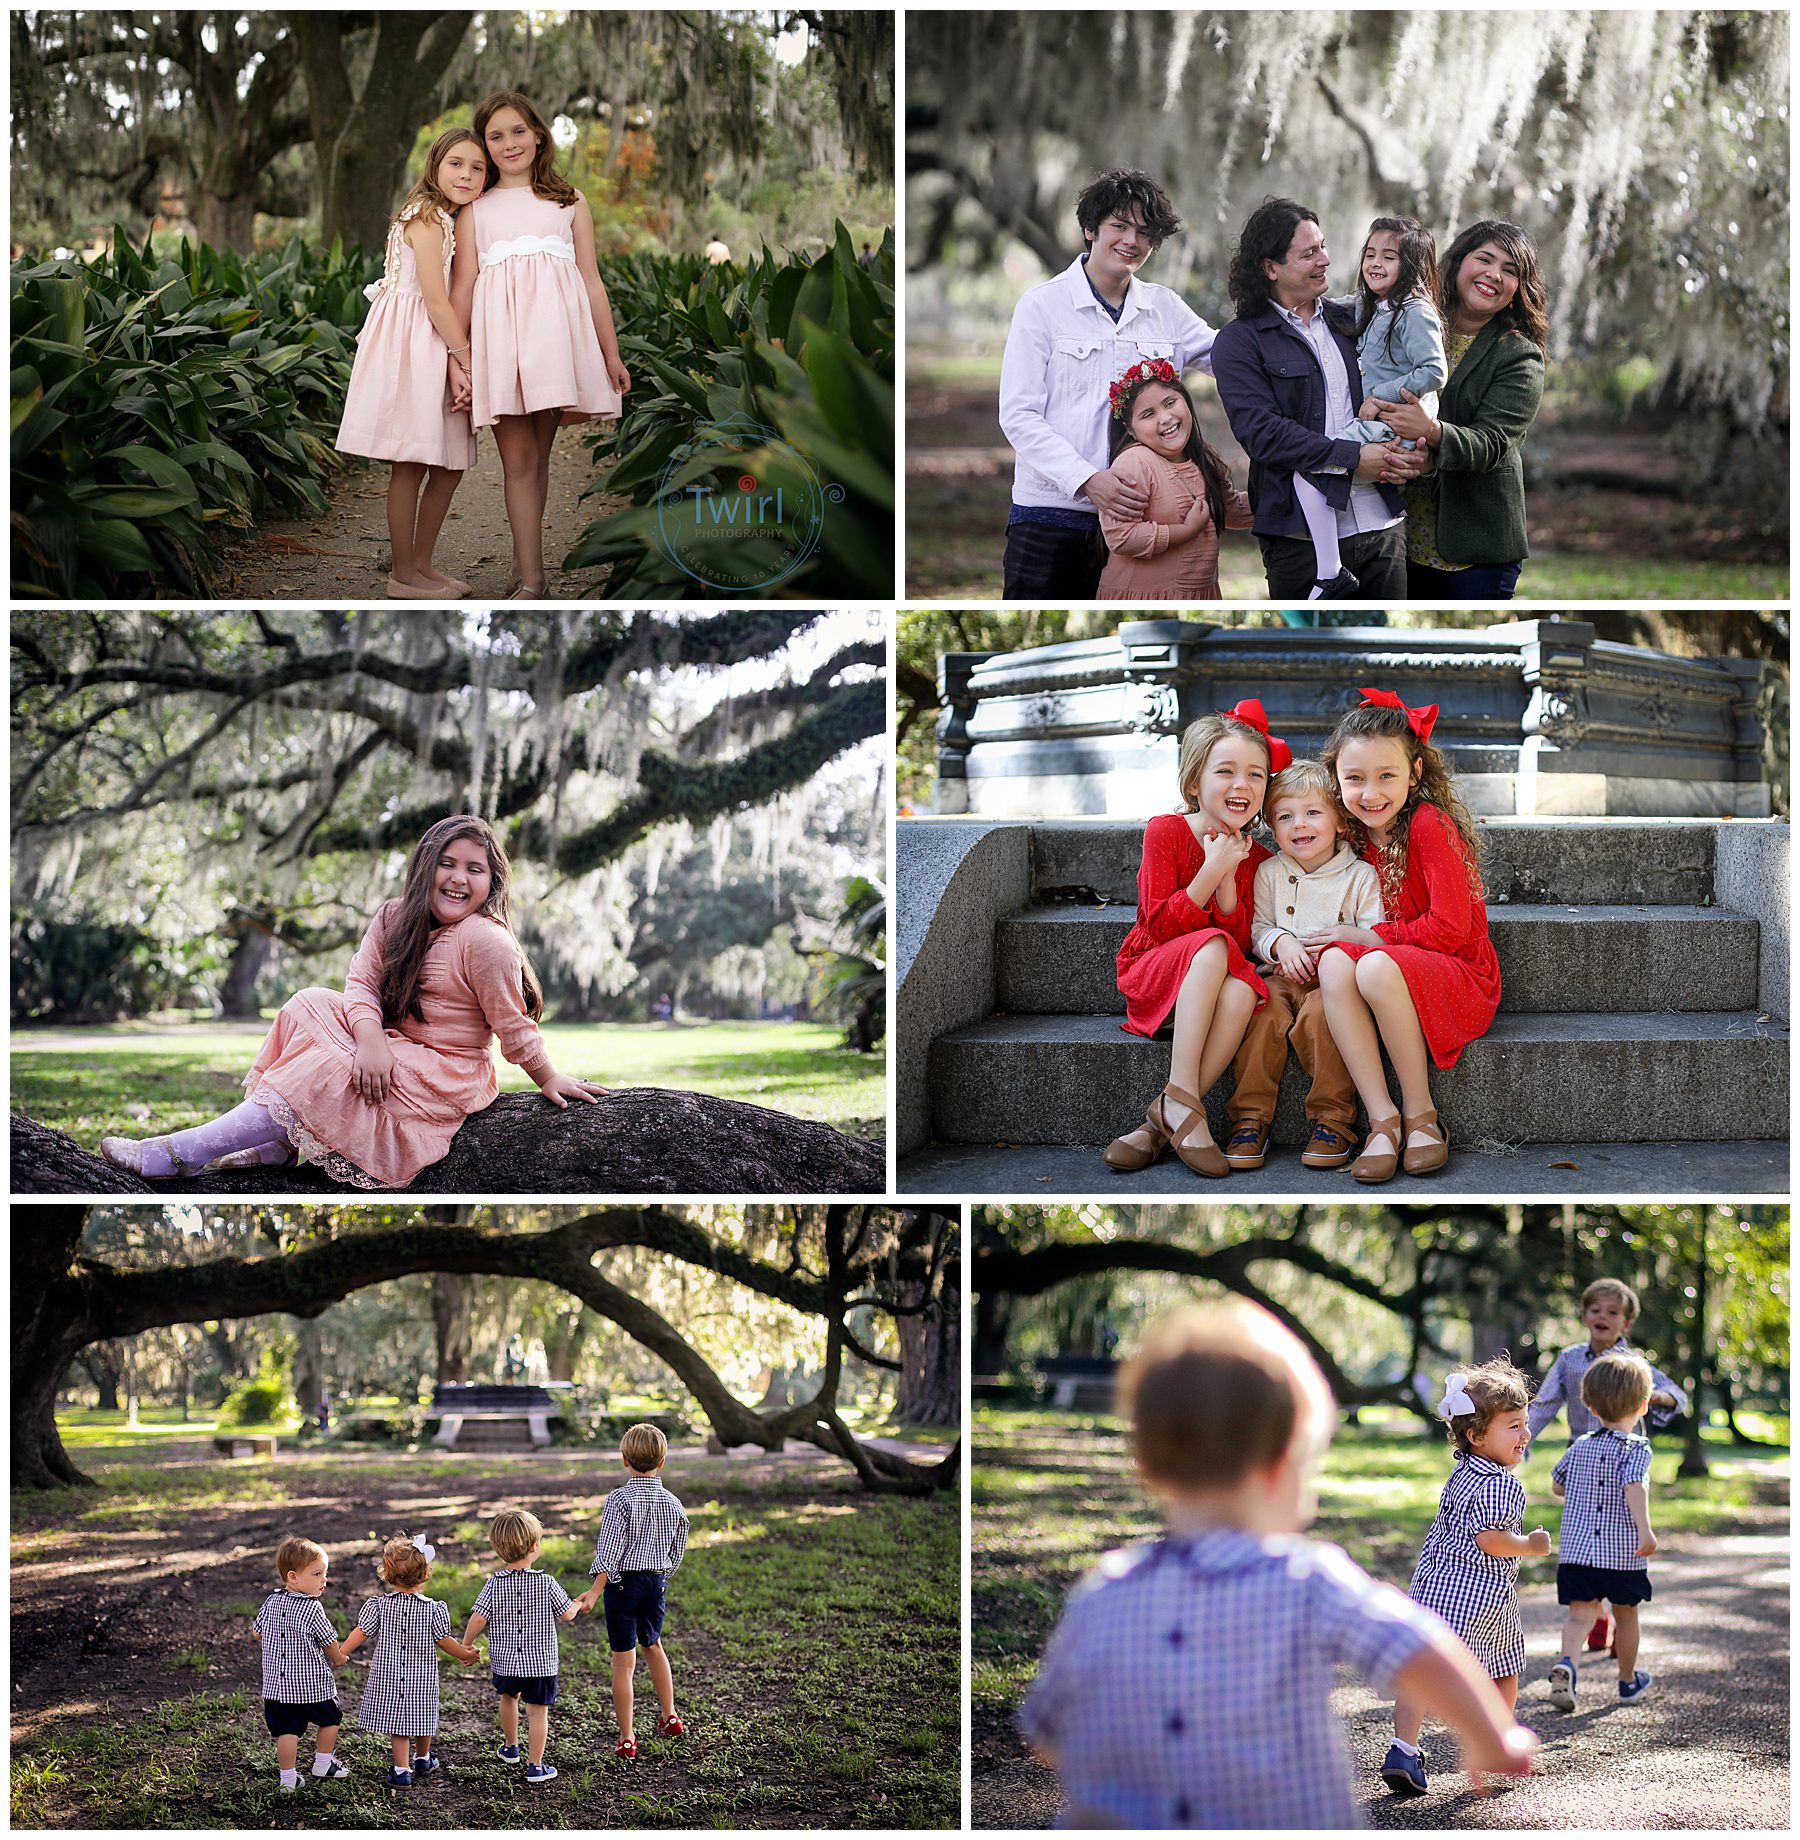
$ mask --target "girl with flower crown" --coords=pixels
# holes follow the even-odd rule
[[[1218,554],[1223,528],[1249,529],[1253,516],[1247,495],[1232,488],[1224,459],[1203,439],[1189,391],[1168,359],[1148,359],[1133,366],[1110,389],[1110,471],[1140,487],[1149,497],[1144,510],[1133,517],[1101,510],[1101,533],[1108,554],[1097,592],[1100,600],[1197,602],[1219,599]]]
[[[1529,1449],[1529,1385],[1505,1355],[1450,1372],[1436,1410],[1454,1447],[1452,1474],[1443,1489],[1438,1512],[1425,1538],[1407,1595],[1441,1616],[1464,1641],[1512,1710],[1525,1657],[1525,1642],[1516,1591],[1520,1559],[1550,1554],[1551,1538],[1542,1526],[1524,1534],[1526,1495],[1515,1473]],[[1420,1795],[1428,1788],[1419,1736],[1426,1706],[1403,1696],[1396,1700],[1393,1740],[1381,1770],[1382,1779],[1396,1795]]]

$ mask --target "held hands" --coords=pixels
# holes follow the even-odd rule
[[[1120,477],[1109,471],[1100,471],[1089,477],[1080,489],[1100,511],[1125,519],[1140,519],[1148,505],[1148,490],[1137,483]]]
[[[466,361],[461,356],[451,355],[447,361],[447,381],[451,407],[456,411],[467,409],[472,401],[472,385],[470,373]]]
[[[353,1052],[351,1072],[351,1086],[358,1094],[372,1103],[384,1103],[392,1089],[395,1058],[384,1037],[372,1036],[366,1040],[359,1040]]]
[[[569,1098],[579,1098],[588,1103],[594,1103],[609,1090],[600,1084],[553,1072],[540,1085],[541,1094],[559,1109],[566,1109]]]
[[[1371,929],[1345,924],[1339,924],[1311,932],[1304,936],[1302,943],[1317,958],[1324,948],[1334,943],[1349,944],[1379,945],[1385,942]]]
[[[1422,406],[1417,395],[1403,388],[1400,403],[1383,405],[1380,418],[1393,428],[1398,438],[1417,441],[1429,446],[1436,446],[1441,436],[1441,427]]]
[[[1312,982],[1316,974],[1316,956],[1293,934],[1282,933],[1276,940],[1273,953],[1282,973],[1295,984],[1304,985]]]
[[[1551,1538],[1546,1529],[1541,1526],[1534,1529],[1525,1539],[1530,1552],[1537,1556],[1547,1556],[1552,1550]]]
[[[475,1665],[479,1660],[479,1650],[473,1642],[461,1642],[451,1638],[451,1650],[455,1658],[464,1665]]]

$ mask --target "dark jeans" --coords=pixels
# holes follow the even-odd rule
[[[1047,524],[1013,523],[1006,532],[1003,599],[1053,605],[1095,599],[1103,564],[1097,529],[1077,529]]]
[[[1409,561],[1406,566],[1406,598],[1413,601],[1496,600],[1512,600],[1523,566],[1523,561],[1490,565],[1478,565],[1454,571],[1439,570]]]
[[[1361,590],[1355,598],[1394,604],[1406,599],[1406,575],[1404,523],[1340,539],[1341,565],[1356,575]],[[1269,596],[1272,600],[1305,602],[1317,578],[1316,554],[1309,538],[1259,536]]]

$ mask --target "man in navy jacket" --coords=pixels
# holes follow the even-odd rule
[[[1329,260],[1316,215],[1290,200],[1269,198],[1247,220],[1232,260],[1229,288],[1238,317],[1219,331],[1212,350],[1215,383],[1234,435],[1250,457],[1248,488],[1271,600],[1305,600],[1315,587],[1317,561],[1293,480],[1301,472],[1322,492],[1336,519],[1343,569],[1331,597],[1396,603],[1405,599],[1404,501],[1398,485],[1429,466],[1429,450],[1401,451],[1393,442],[1364,445],[1345,433],[1364,397],[1356,350],[1345,323],[1333,323],[1324,301]]]

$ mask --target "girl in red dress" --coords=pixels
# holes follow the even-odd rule
[[[1448,1139],[1432,1105],[1429,1066],[1453,1067],[1464,1045],[1488,1031],[1497,1010],[1502,983],[1483,904],[1473,819],[1454,787],[1451,769],[1430,740],[1438,706],[1410,710],[1391,692],[1363,689],[1364,702],[1341,717],[1322,755],[1360,839],[1363,856],[1381,872],[1384,921],[1370,928],[1339,926],[1308,936],[1306,945],[1320,948],[1319,973],[1328,1024],[1369,1115],[1369,1136],[1350,1173],[1360,1182],[1386,1182],[1400,1165],[1411,1175],[1429,1174],[1447,1162]],[[1384,1046],[1400,1081],[1401,1112],[1394,1111],[1382,1061]]]
[[[1249,826],[1261,813],[1270,772],[1289,765],[1292,750],[1271,735],[1261,702],[1251,699],[1189,725],[1182,738],[1178,770],[1183,812],[1156,816],[1147,825],[1138,884],[1138,918],[1117,954],[1118,985],[1127,1002],[1126,1031],[1152,1037],[1173,1018],[1170,1081],[1150,1103],[1145,1125],[1113,1142],[1104,1153],[1109,1166],[1124,1173],[1146,1168],[1171,1147],[1190,1169],[1208,1176],[1226,1176],[1230,1166],[1210,1134],[1203,1097],[1231,1064],[1251,1017],[1267,999],[1267,990],[1248,959],[1256,868],[1271,852],[1249,838]]]

